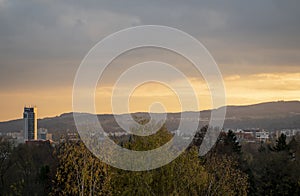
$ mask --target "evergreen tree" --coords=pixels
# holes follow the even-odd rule
[[[241,146],[235,134],[234,134],[232,130],[229,130],[227,134],[223,133],[221,133],[217,142],[216,146],[214,150],[219,154],[225,154],[231,156],[235,156],[236,158],[240,158],[241,154]]]
[[[233,132],[232,130],[228,130],[230,131],[228,132],[224,142],[224,144],[230,146],[232,148],[232,152],[239,154],[241,153],[241,145],[240,145],[238,140],[236,136]]]
[[[276,152],[288,150],[288,146],[286,142],[286,136],[285,134],[281,134],[279,138],[276,140],[276,144],[275,147],[271,148],[272,151],[278,151]]]

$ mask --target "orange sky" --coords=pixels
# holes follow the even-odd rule
[[[284,100],[299,100],[300,90],[300,73],[263,73],[259,74],[249,75],[244,76],[236,75],[226,76],[224,79],[226,90],[227,105],[239,105],[252,104],[262,102]],[[59,87],[54,89],[47,89],[29,92],[25,90],[16,92],[1,93],[1,101],[0,106],[4,112],[0,112],[0,117],[1,121],[18,118],[22,117],[24,103],[38,106],[38,114],[39,118],[59,115],[62,113],[72,111],[72,87]],[[130,112],[144,111],[148,111],[152,103],[159,102],[163,104],[165,109],[170,112],[175,112],[180,111],[180,102],[174,92],[161,84],[153,83],[147,83],[138,87],[131,96],[129,104]],[[112,87],[98,88],[96,92],[96,102],[97,113],[111,113],[110,99]],[[209,91],[203,81],[191,79],[195,91],[198,92],[198,98],[200,105],[199,110],[208,109],[212,107]],[[178,85],[181,85],[179,80]]]

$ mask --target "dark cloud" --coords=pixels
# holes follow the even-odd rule
[[[245,71],[253,69],[259,71],[261,66],[266,66],[281,70],[292,66],[299,68],[300,56],[300,27],[299,22],[300,14],[299,10],[300,2],[296,0],[290,1],[271,0],[261,1],[257,0],[247,1],[189,1],[169,0],[153,1],[143,0],[101,1],[97,0],[85,1],[45,1],[31,0],[25,1],[9,0],[0,0],[0,64],[1,68],[0,79],[0,89],[21,87],[25,80],[35,87],[57,85],[72,85],[74,74],[86,52],[100,39],[109,34],[127,27],[144,24],[154,24],[171,26],[187,32],[199,39],[211,52],[226,73],[230,74],[236,72],[236,66],[240,64],[247,67]]]

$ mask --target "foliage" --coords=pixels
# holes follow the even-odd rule
[[[44,143],[42,144],[22,144],[12,149],[8,157],[7,157],[9,164],[7,171],[4,175],[4,182],[5,186],[2,190],[3,195],[44,195],[49,193],[51,186],[51,179],[53,178],[55,169],[55,159],[52,155],[53,151],[53,147],[48,143]]]
[[[59,162],[57,170],[54,181],[54,187],[52,191],[52,195],[56,195],[60,194],[65,195],[105,195],[109,194],[107,186],[109,178],[107,173],[108,171],[108,166],[92,155],[91,153],[84,145],[81,141],[66,141],[58,147],[56,152]]]
[[[194,148],[189,151],[182,154],[175,160],[169,164],[160,168],[154,170],[148,171],[139,172],[125,171],[118,169],[114,169],[112,172],[112,187],[113,195],[205,195],[208,181],[208,174],[198,158],[198,151]]]
[[[229,130],[227,134],[225,133],[221,133],[217,142],[216,148],[215,149],[218,154],[225,154],[231,156],[235,156],[236,158],[240,158],[241,154],[241,146],[236,136],[233,132],[232,130]]]
[[[276,144],[275,147],[271,148],[273,147],[269,148],[273,151],[278,151],[276,152],[288,150],[288,146],[286,142],[286,136],[285,134],[281,134],[279,138],[276,140]]]
[[[207,160],[205,166],[209,173],[209,185],[207,191],[207,195],[247,195],[248,190],[249,186],[248,180],[248,176],[244,173],[238,168],[238,163],[231,157],[227,155],[223,155],[211,154],[206,158]]]
[[[207,127],[205,127],[200,130],[198,140],[194,140],[193,144],[190,148],[169,164],[155,170],[140,172],[125,171],[117,169],[112,169],[112,178],[111,180],[113,195],[214,195],[218,194],[227,195],[246,195],[248,187],[247,176],[237,168],[236,162],[228,156],[223,156],[219,158],[216,154],[205,158],[205,162],[204,164],[203,159],[199,158],[197,145],[203,134],[206,131]],[[152,149],[161,145],[170,140],[170,135],[164,127],[156,134],[148,139],[141,137],[133,136],[125,146],[131,149],[138,150]]]
[[[300,137],[295,137],[287,142],[287,138],[282,134],[272,148],[264,143],[255,143],[243,144],[242,148],[233,132],[222,134],[213,149],[205,157],[199,157],[198,150],[208,127],[204,127],[196,133],[195,138],[189,148],[169,164],[153,170],[138,172],[126,171],[109,166],[102,162],[93,155],[80,140],[71,141],[67,140],[54,147],[47,143],[24,144],[14,147],[9,140],[0,137],[0,195],[248,195],[300,195]],[[154,149],[168,142],[173,137],[164,125],[157,133],[146,137],[133,136],[120,138],[114,137],[114,141],[129,149],[138,151]]]
[[[11,155],[13,148],[13,146],[11,142],[5,138],[1,137],[0,138],[0,195],[4,194],[7,190],[7,186],[8,186],[6,181],[4,178],[7,174],[7,172],[11,165],[10,155]]]
[[[286,143],[285,137],[280,137],[276,142],[275,148],[267,148],[261,145],[259,149],[264,148],[265,150],[261,150],[257,153],[252,153],[252,161],[248,160],[250,169],[251,169],[253,176],[251,176],[253,182],[255,187],[250,193],[252,195],[300,195],[300,183],[299,185],[300,177],[300,144],[293,139],[290,143],[286,145],[281,145]]]

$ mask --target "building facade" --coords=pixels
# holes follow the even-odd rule
[[[24,118],[24,140],[26,141],[33,140],[37,140],[37,108],[35,107],[24,107],[23,120]]]
[[[50,133],[48,133],[48,129],[44,128],[39,128],[38,131],[38,140],[52,140],[52,134]]]

